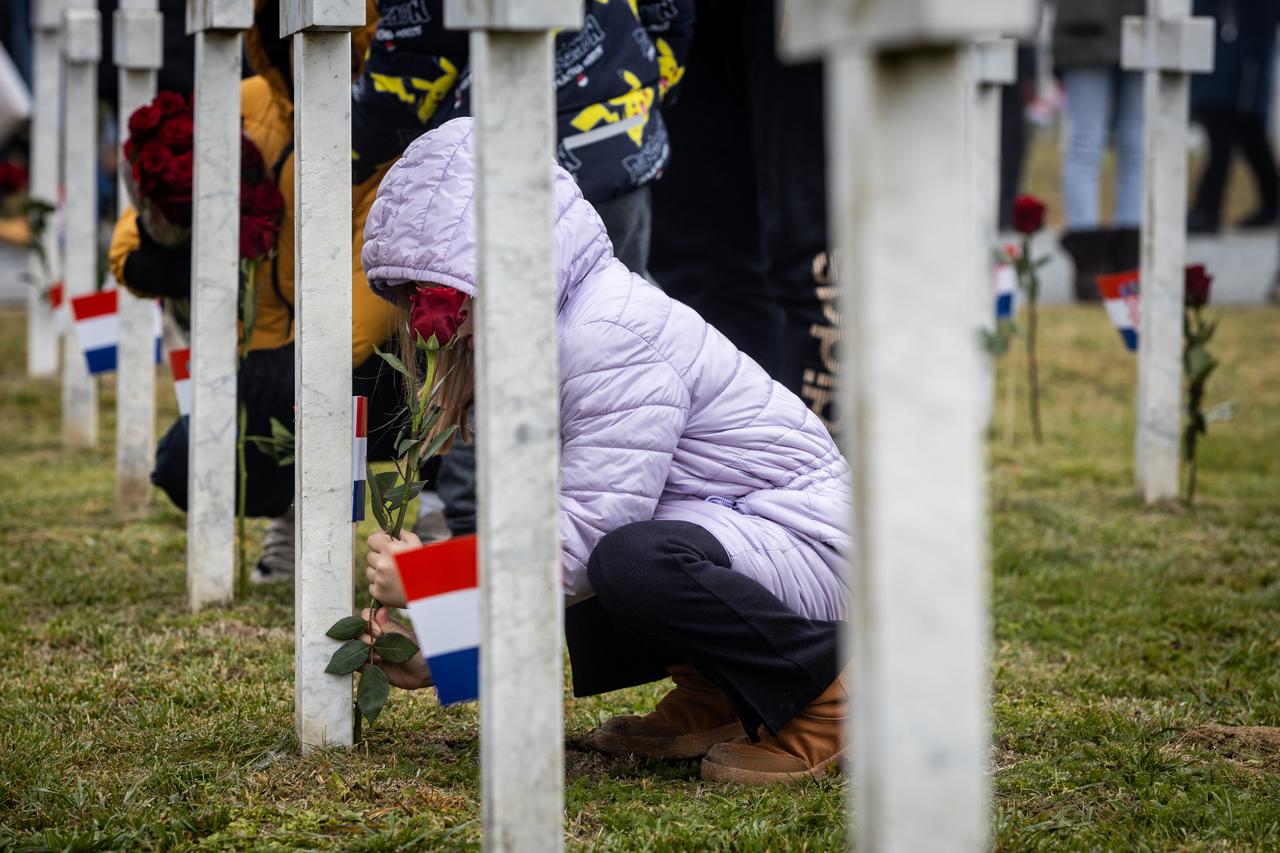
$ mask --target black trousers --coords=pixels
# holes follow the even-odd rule
[[[273,417],[292,429],[294,424],[294,346],[289,344],[277,349],[252,351],[246,356],[238,371],[238,394],[247,411],[247,436],[269,436]],[[368,397],[368,458],[375,461],[393,459],[396,433],[403,424],[406,398],[398,375],[375,354],[353,372],[353,395]],[[282,467],[249,442],[245,452],[246,486],[246,515],[254,517],[278,517],[287,511],[294,498],[294,469],[292,465]],[[181,511],[187,510],[188,452],[187,419],[179,417],[159,441],[151,479]]]
[[[1197,109],[1195,119],[1203,126],[1209,141],[1209,159],[1198,185],[1193,210],[1215,227],[1220,221],[1221,209],[1234,152],[1239,147],[1256,182],[1260,212],[1275,211],[1280,205],[1280,179],[1267,132],[1265,120],[1261,115],[1222,109]]]
[[[663,109],[672,148],[671,165],[653,188],[654,214],[650,269],[655,281],[674,298],[689,305],[781,383],[797,394],[834,429],[833,395],[838,327],[834,280],[827,252],[823,83],[821,64],[780,64],[775,54],[775,3],[767,1],[699,0],[696,5],[697,26],[678,100]]]
[[[761,724],[775,735],[834,681],[842,668],[838,650],[839,622],[814,621],[797,614],[757,582],[731,569],[729,557],[720,542],[701,526],[686,522],[652,521],[629,524],[604,536],[588,561],[588,575],[596,597],[566,609],[565,623],[575,696],[588,696],[666,678],[666,665],[688,662],[729,696],[748,735],[754,739]]]

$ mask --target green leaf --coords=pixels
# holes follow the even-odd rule
[[[385,506],[385,500],[376,474],[367,478],[368,485],[371,493],[371,508],[377,522],[384,532],[390,532],[391,522]]]
[[[376,667],[372,667],[362,673],[357,690],[356,703],[361,715],[372,724],[379,715],[387,700],[389,691],[389,682],[384,672]]]
[[[458,428],[456,424],[450,426],[435,437],[427,447],[422,456],[423,459],[428,459],[436,455],[444,445],[454,434]]]
[[[396,509],[415,498],[420,494],[425,486],[425,481],[420,480],[406,485],[398,485],[388,490],[384,494],[386,501]]]
[[[364,619],[354,616],[349,616],[339,620],[326,633],[327,637],[337,640],[351,640],[357,638],[365,631],[367,624]]]
[[[383,633],[375,642],[373,648],[384,659],[392,663],[403,663],[409,660],[418,653],[419,647],[407,636],[397,633]]]
[[[290,453],[280,457],[278,461],[278,467],[287,467],[293,465],[295,462],[295,458],[294,454]]]
[[[397,443],[397,456],[404,456],[411,450],[420,446],[425,441],[424,437],[412,439],[406,438]]]
[[[346,675],[352,673],[368,662],[371,648],[362,641],[353,639],[343,644],[333,655],[325,670],[328,674]]]
[[[278,441],[287,441],[291,447],[294,440],[293,432],[277,418],[273,417],[270,420],[272,437]]]
[[[381,350],[374,346],[375,353],[387,363],[391,367],[402,375],[408,378],[409,373],[403,362],[395,355]]]

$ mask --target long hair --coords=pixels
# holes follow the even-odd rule
[[[439,351],[437,359],[436,380],[440,391],[427,403],[441,406],[443,412],[428,438],[428,443],[453,425],[458,430],[441,448],[442,453],[451,449],[457,437],[470,441],[468,417],[474,402],[475,374],[474,348],[461,342],[448,349]],[[408,372],[408,394],[418,394],[424,380],[425,358],[416,346],[417,334],[411,326],[411,305],[409,297],[409,285],[393,290],[392,301],[397,309],[396,343],[400,358]]]

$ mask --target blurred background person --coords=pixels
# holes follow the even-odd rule
[[[1256,209],[1236,224],[1242,228],[1274,226],[1280,216],[1280,179],[1267,130],[1272,96],[1277,29],[1280,24],[1280,0],[1195,0],[1195,15],[1215,17],[1216,36],[1214,72],[1191,77],[1192,120],[1202,126],[1208,139],[1208,162],[1198,183],[1187,226],[1190,233],[1216,233],[1221,227],[1221,213],[1230,167],[1237,149],[1242,153],[1255,183],[1258,200]]]
[[[1120,69],[1121,21],[1125,15],[1144,15],[1145,0],[1069,0],[1057,3],[1052,44],[1055,69],[1065,91],[1066,132],[1062,172],[1062,188],[1066,230],[1061,238],[1062,247],[1076,263],[1075,294],[1078,300],[1098,300],[1095,275],[1137,267],[1142,200],[1143,117],[1143,75]],[[1112,227],[1100,226],[1100,170],[1109,141],[1114,150],[1116,162]]]

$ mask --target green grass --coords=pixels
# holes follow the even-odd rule
[[[1211,400],[1237,400],[1237,420],[1215,426],[1203,449],[1202,496],[1195,510],[1144,507],[1130,494],[1133,366],[1099,309],[1063,308],[1044,312],[1045,446],[1031,445],[1020,399],[1016,443],[1005,439],[1003,407],[992,444],[994,609],[995,837],[1000,849],[1256,849],[1280,846],[1280,746],[1260,739],[1207,738],[1204,725],[1280,726],[1280,362],[1280,312],[1266,310],[1226,312],[1216,349],[1226,362],[1211,384]],[[479,844],[475,708],[440,709],[427,694],[397,694],[357,750],[299,755],[292,727],[292,596],[287,589],[255,590],[246,602],[192,616],[184,611],[184,519],[158,496],[151,516],[127,522],[114,515],[109,385],[105,391],[102,450],[75,454],[59,450],[57,384],[24,378],[20,315],[0,313],[0,716],[0,848],[19,850],[313,849],[374,850],[465,849]],[[585,734],[616,711],[650,707],[663,688],[652,686],[589,700],[566,699],[566,835],[571,849],[828,850],[841,845],[842,779],[771,791],[720,788],[697,780],[697,764],[613,759],[586,750]],[[1001,369],[1021,370],[1018,352]]]

